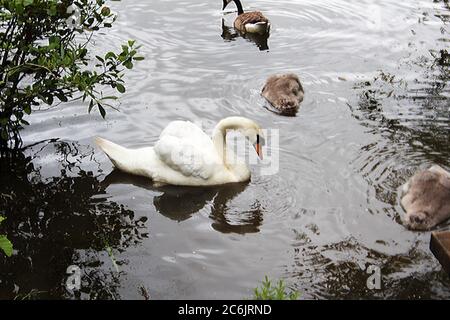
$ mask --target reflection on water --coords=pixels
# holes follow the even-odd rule
[[[387,72],[381,72],[370,81],[365,81],[356,85],[355,89],[359,92],[359,99],[357,107],[349,106],[354,117],[364,125],[373,133],[385,137],[361,147],[360,155],[354,162],[359,172],[365,176],[376,189],[377,196],[381,201],[395,205],[397,199],[396,192],[398,187],[420,167],[424,168],[434,164],[438,164],[444,167],[449,167],[450,149],[449,139],[450,129],[449,117],[450,113],[449,101],[450,89],[448,85],[450,78],[449,65],[449,55],[447,50],[431,51],[429,57],[422,56],[413,60],[414,64],[420,67],[421,73],[413,84],[408,81]],[[392,143],[396,143],[397,147],[392,149]]]
[[[60,141],[55,141],[48,143],[41,143],[26,151],[7,155],[0,158],[0,163],[2,182],[0,186],[0,214],[7,217],[1,228],[13,243],[15,254],[10,258],[0,258],[1,281],[0,286],[0,299],[20,298],[32,293],[31,298],[50,298],[71,297],[72,293],[65,288],[66,270],[70,265],[78,265],[83,272],[81,289],[74,297],[97,299],[108,298],[116,298],[120,275],[112,269],[107,250],[118,251],[137,244],[146,236],[144,231],[145,219],[136,219],[133,212],[122,205],[109,200],[97,176],[81,167],[83,162],[92,159],[93,151],[77,144]],[[42,168],[35,164],[38,158],[53,157],[51,166],[59,166],[59,174],[46,178],[42,177]]]
[[[448,276],[443,272],[436,272],[438,268],[431,266],[426,267],[421,273],[414,272],[414,268],[405,268],[405,264],[409,266],[426,263],[428,257],[419,250],[413,249],[406,255],[387,255],[362,246],[352,237],[347,240],[320,248],[314,247],[309,250],[300,250],[295,260],[295,272],[291,275],[297,279],[295,288],[315,298],[325,299],[332,299],[336,297],[347,299],[424,299],[432,297],[442,299],[446,299],[450,293],[450,288],[438,285],[448,281]],[[367,279],[372,273],[366,271],[369,266],[381,266],[382,284],[381,290],[372,290],[367,287]],[[349,248],[357,253],[356,256],[351,257],[344,254]],[[303,284],[309,283],[308,288]],[[316,268],[309,268],[312,264]]]
[[[221,36],[224,40],[229,41],[234,41],[237,37],[241,37],[249,41],[254,43],[259,49],[261,51],[269,50],[268,41],[270,33],[259,34],[257,33],[246,33],[244,34],[240,32],[233,27],[225,25],[225,21],[226,20],[222,19],[222,32]]]
[[[161,214],[173,220],[180,222],[188,219],[207,206],[210,211],[209,217],[212,219],[212,227],[216,230],[225,233],[236,233],[241,234],[258,232],[259,228],[263,221],[263,216],[259,204],[255,202],[251,210],[233,215],[229,210],[229,202],[238,195],[245,190],[248,183],[238,183],[206,188],[202,187],[160,186],[155,187],[150,180],[142,177],[130,175],[114,169],[105,179],[102,183],[105,187],[115,184],[129,184],[150,190],[156,191],[162,194],[153,197],[153,203],[157,211]]]

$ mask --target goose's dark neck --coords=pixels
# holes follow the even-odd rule
[[[235,3],[238,10],[238,15],[242,14],[243,13],[244,13],[242,5],[240,1],[241,0],[233,0]]]

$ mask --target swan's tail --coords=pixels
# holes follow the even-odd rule
[[[99,137],[95,137],[95,142],[100,148],[108,157],[116,168],[120,169],[120,170],[128,172],[130,167],[132,169],[134,161],[132,154],[132,150],[123,147],[108,140]]]

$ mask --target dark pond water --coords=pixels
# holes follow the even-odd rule
[[[445,1],[287,1],[273,0],[245,1],[247,8],[262,10],[273,22],[269,39],[242,39],[231,28],[234,14],[221,14],[221,1],[127,0],[112,4],[120,18],[111,32],[98,37],[93,45],[101,53],[133,37],[142,45],[143,62],[127,75],[128,90],[121,101],[120,112],[110,111],[105,122],[98,114],[87,115],[87,106],[75,103],[33,113],[22,137],[30,148],[14,157],[1,159],[0,213],[8,218],[0,228],[13,241],[16,250],[11,258],[0,257],[0,297],[143,299],[145,290],[152,299],[247,298],[264,277],[284,279],[290,288],[299,290],[303,299],[332,298],[450,298],[450,281],[428,249],[430,232],[410,232],[399,223],[398,187],[419,168],[435,163],[450,169],[450,103],[449,42],[450,4]],[[205,189],[152,187],[148,181],[113,172],[110,162],[92,143],[97,134],[132,148],[154,144],[161,130],[172,120],[188,119],[202,125],[209,132],[220,118],[239,114],[253,119],[266,128],[279,129],[279,171],[273,175],[260,175],[257,164],[253,166],[251,183]],[[269,74],[292,71],[300,75],[306,94],[297,117],[282,117],[264,109],[259,92]],[[82,272],[82,291],[74,293],[65,288],[66,267],[77,264]],[[367,289],[365,267],[380,266],[382,277],[382,290]]]

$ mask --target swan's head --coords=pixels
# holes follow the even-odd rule
[[[260,126],[254,121],[244,117],[234,116],[236,117],[229,117],[221,120],[216,127],[216,130],[220,130],[226,134],[226,130],[236,130],[246,137],[249,141],[254,147],[261,160],[263,156],[262,150],[262,146],[264,145],[265,138],[262,130]]]
[[[253,125],[250,127],[240,130],[243,135],[251,142],[254,147],[256,152],[260,159],[263,159],[263,155],[262,148],[265,142],[264,135],[260,127],[254,122],[250,120],[251,121]]]

